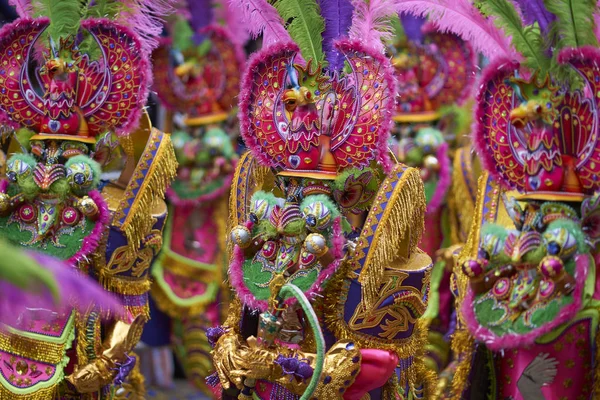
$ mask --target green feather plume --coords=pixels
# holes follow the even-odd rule
[[[82,5],[79,1],[65,0],[39,0],[32,3],[34,17],[47,16],[50,20],[50,24],[46,32],[58,45],[61,38],[64,39],[72,35],[76,35],[79,29],[82,16]]]
[[[306,60],[313,59],[314,63],[324,62],[324,55],[322,49],[322,33],[325,28],[325,24],[320,12],[319,6],[315,0],[278,0],[273,4],[284,21],[287,21],[287,29],[290,35],[299,46],[301,54]]]
[[[50,290],[54,298],[58,299],[58,285],[50,272],[41,266],[31,257],[27,255],[20,249],[9,244],[6,240],[2,239],[0,242],[0,251],[3,256],[0,265],[0,280],[8,282],[20,288],[33,292],[39,291],[40,287],[45,287]]]
[[[557,19],[554,23],[553,29],[558,35],[557,48],[575,47],[579,47],[587,45],[598,46],[598,41],[594,33],[594,15],[596,11],[596,0],[543,0],[547,10],[555,15]]]
[[[393,38],[394,45],[395,44],[400,44],[406,42],[406,36],[404,30],[398,14],[395,14],[390,17],[390,24],[394,33]]]
[[[193,47],[194,43],[192,39],[194,33],[188,22],[182,18],[178,18],[174,25],[172,30],[173,40],[173,46],[181,51],[185,51]]]
[[[84,15],[83,14],[84,19],[89,18],[102,18],[115,19],[118,14],[126,10],[126,6],[124,2],[112,0],[87,0],[87,4],[83,11]]]
[[[506,34],[511,36],[513,45],[525,58],[525,65],[533,71],[539,71],[541,76],[547,74],[550,68],[551,59],[545,55],[546,46],[537,24],[523,26],[521,19],[512,3],[507,0],[485,0],[480,3],[480,7],[484,14],[498,16],[495,22],[497,26],[504,30]]]

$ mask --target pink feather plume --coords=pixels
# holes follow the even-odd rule
[[[470,0],[394,0],[396,10],[400,13],[410,13],[417,16],[425,17],[429,16],[429,20],[435,23],[441,32],[453,32],[472,44],[476,51],[480,52],[492,60],[498,57],[503,57],[517,61],[520,57],[516,51],[511,47],[510,38],[506,37],[503,32],[494,25],[493,19],[483,17],[479,11],[471,4]]]
[[[351,0],[354,7],[354,13],[352,19],[352,24],[349,33],[350,39],[359,40],[363,45],[372,49],[380,53],[384,53],[384,42],[388,42],[392,39],[393,35],[392,27],[389,23],[389,18],[396,13],[393,1],[383,0],[371,0],[367,2],[364,0]]]
[[[32,5],[30,0],[9,0],[9,5],[13,6],[15,9],[18,15],[23,18],[31,18],[32,16]]]
[[[13,324],[21,317],[28,308],[48,308],[60,310],[67,308],[75,308],[84,313],[91,306],[96,306],[104,313],[122,314],[122,307],[118,299],[104,289],[95,281],[75,269],[71,263],[54,258],[50,256],[34,252],[28,252],[28,255],[52,274],[54,279],[58,283],[60,291],[58,301],[55,300],[50,292],[42,286],[33,281],[27,291],[18,288],[7,282],[0,281],[0,323]]]
[[[234,13],[239,13],[244,25],[249,32],[251,37],[256,38],[262,33],[263,37],[263,47],[278,42],[284,43],[293,41],[285,28],[282,20],[276,9],[265,0],[230,0],[229,2],[231,7],[229,12]]]
[[[164,18],[176,11],[174,6],[175,0],[121,0],[125,6],[125,11],[120,13],[116,18],[116,22],[128,27],[134,31],[141,39],[142,47],[145,53],[149,55],[158,45],[159,38],[163,30],[164,24]]]
[[[216,23],[222,21],[224,22],[224,26],[229,33],[232,40],[235,44],[244,45],[249,39],[250,35],[244,23],[242,15],[234,9],[228,0],[214,0],[214,3],[218,6],[214,8],[214,18]]]

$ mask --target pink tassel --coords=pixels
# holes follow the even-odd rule
[[[263,37],[263,48],[278,42],[293,42],[285,28],[282,20],[276,9],[265,0],[230,0],[231,7],[229,12],[234,13],[239,13],[244,25],[249,32],[251,37],[256,38],[262,33]]]
[[[363,46],[369,47],[380,53],[384,53],[384,43],[392,40],[393,32],[389,22],[389,18],[396,13],[393,2],[385,0],[371,0],[367,2],[363,0],[353,0],[354,12],[349,33],[349,37],[355,40],[359,40]]]
[[[472,5],[470,0],[394,0],[397,12],[402,13],[410,13],[416,16],[425,17],[429,16],[429,20],[434,22],[441,32],[453,32],[472,44],[477,51],[482,53],[492,60],[498,57],[504,57],[516,61],[522,57],[511,47],[510,40],[500,29],[495,26],[492,18],[486,18]]]

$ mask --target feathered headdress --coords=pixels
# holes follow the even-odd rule
[[[111,130],[121,135],[126,135],[136,128],[147,97],[151,76],[149,54],[157,42],[162,26],[159,16],[166,13],[169,8],[168,2],[161,0],[152,2],[140,0],[120,1],[98,0],[81,2],[52,0],[24,1],[12,0],[22,18],[0,29],[0,79],[3,89],[0,93],[0,110],[14,122],[35,131],[37,135],[31,139],[64,139],[94,144],[96,136]]]
[[[277,168],[281,175],[307,176],[325,179],[334,177],[342,168],[367,166],[373,160],[389,166],[386,146],[394,100],[393,75],[389,61],[385,58],[381,39],[389,35],[389,27],[385,22],[394,12],[393,3],[380,0],[372,0],[368,3],[357,0],[316,1],[278,0],[270,4],[264,0],[238,0],[231,3],[241,12],[252,35],[263,34],[264,48],[252,57],[243,76],[239,116],[245,142],[264,165]]]
[[[491,62],[484,72],[477,100],[475,142],[485,168],[507,188],[519,190],[522,198],[566,200],[576,201],[600,189],[600,152],[598,114],[598,99],[600,76],[600,57],[594,23],[598,11],[595,2],[590,0],[534,0],[530,1],[484,0],[478,10],[466,0],[431,0],[413,1],[396,0],[398,10],[429,16],[441,29],[453,32],[472,42],[475,48],[490,56]],[[501,36],[510,37],[510,46],[496,39]]]
[[[397,104],[394,120],[398,122],[425,122],[440,119],[439,109],[464,101],[470,94],[475,80],[476,54],[469,44],[455,34],[440,32],[435,26],[424,19],[402,15],[400,24],[396,26],[396,38],[393,49],[394,54],[393,63],[395,68],[397,84]],[[406,35],[400,35],[402,29]]]
[[[225,120],[233,106],[239,90],[240,76],[245,59],[243,45],[248,37],[238,13],[232,11],[226,0],[188,0],[187,14],[179,14],[169,29],[170,37],[164,40],[153,55],[155,75],[155,87],[159,97],[164,105],[171,110],[188,113],[187,125],[201,125],[218,122]]]

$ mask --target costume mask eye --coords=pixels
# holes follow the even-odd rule
[[[15,155],[8,160],[7,167],[7,178],[12,182],[17,182],[18,178],[27,176],[30,174],[36,163],[33,157],[24,155]]]
[[[67,180],[72,189],[76,192],[85,192],[90,190],[98,184],[99,178],[99,166],[96,166],[97,163],[85,156],[80,155],[72,158],[65,164]]]
[[[323,202],[319,201],[315,201],[309,203],[304,206],[303,211],[308,229],[312,231],[320,231],[326,229],[331,225],[332,219],[332,215],[331,211],[327,205]]]

